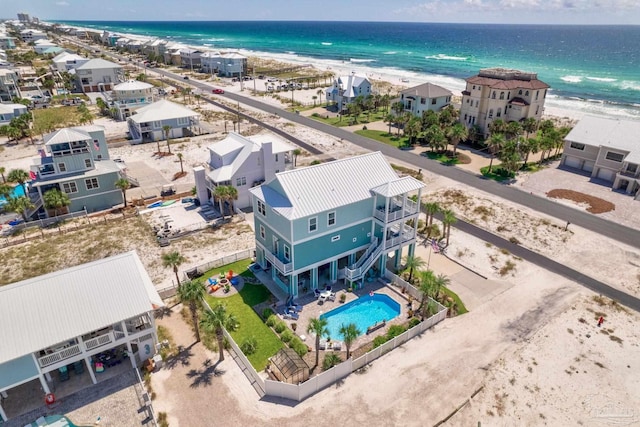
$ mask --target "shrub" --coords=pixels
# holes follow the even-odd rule
[[[406,331],[406,327],[402,325],[393,325],[389,327],[389,328],[386,335],[387,339],[388,340],[389,340],[399,335],[400,335]]]
[[[373,348],[379,347],[380,346],[386,342],[388,340],[386,336],[378,336],[374,338],[373,343]]]
[[[286,343],[290,342],[293,338],[293,334],[290,329],[285,329],[282,333],[280,337],[283,342]]]
[[[257,339],[254,337],[251,337],[247,338],[241,343],[240,348],[243,353],[248,356],[256,352],[258,345]]]
[[[420,323],[420,320],[418,318],[414,317],[409,321],[409,328],[413,328],[414,327]]]
[[[322,366],[325,371],[342,362],[342,361],[339,355],[335,353],[332,352],[325,355]]]
[[[301,357],[302,357],[307,354],[308,350],[308,349],[307,345],[302,342],[297,336],[294,336],[290,342],[289,343],[290,348],[291,348]]]
[[[265,308],[262,312],[262,318],[268,320],[274,313],[272,309],[270,308]],[[269,326],[271,326],[270,324]]]
[[[268,316],[266,321],[266,325],[270,327],[274,327],[274,326],[278,320],[277,316],[273,314],[269,316]]]
[[[286,326],[284,322],[280,321],[275,325],[274,330],[279,334],[283,332],[286,328]]]
[[[366,131],[367,130],[367,126],[365,124],[362,129],[362,130]]]

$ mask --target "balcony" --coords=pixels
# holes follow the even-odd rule
[[[70,346],[59,349],[54,352],[38,358],[39,365],[42,368],[52,365],[70,358],[79,355],[81,351],[79,344],[75,344]]]
[[[618,172],[618,175],[622,177],[635,178],[636,178],[640,177],[640,172],[639,174],[638,170],[634,171],[630,171],[624,170]]]
[[[409,241],[413,240],[415,237],[413,233],[406,231],[402,233],[397,233],[393,234],[390,238],[386,239],[385,244],[385,249],[390,249]]]
[[[286,275],[293,271],[293,265],[291,262],[285,263],[277,258],[276,255],[265,249],[264,252],[265,258],[281,272],[281,273]]]
[[[114,342],[116,340],[112,331],[109,332],[84,341],[85,350],[90,351],[101,346]]]
[[[384,207],[377,208],[374,214],[375,218],[376,218],[384,222],[389,223],[418,213],[418,203],[411,200],[406,200],[404,204],[397,204],[393,203],[385,216],[385,212]]]

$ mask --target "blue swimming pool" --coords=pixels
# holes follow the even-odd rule
[[[368,327],[384,320],[389,321],[400,315],[401,309],[400,304],[395,301],[387,295],[377,294],[363,296],[349,303],[321,315],[320,319],[327,319],[329,334],[332,340],[342,340],[342,335],[338,332],[342,324],[355,323],[361,334],[365,334]]]
[[[11,195],[12,198],[16,198],[25,195],[22,185],[19,185],[19,184],[14,187],[12,192]],[[6,204],[6,200],[4,196],[0,195],[0,205]]]

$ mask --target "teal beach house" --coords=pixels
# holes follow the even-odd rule
[[[415,246],[417,221],[419,213],[419,202],[424,184],[411,177],[399,177],[380,152],[368,154],[275,174],[275,178],[251,190],[255,225],[256,261],[264,270],[269,271],[274,282],[290,296],[297,296],[340,281],[357,286],[374,277],[384,274],[388,257],[393,257],[397,268],[405,247],[408,254],[413,254]]]

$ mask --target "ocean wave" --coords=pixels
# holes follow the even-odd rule
[[[390,51],[386,52],[383,52],[384,55],[393,55],[397,54],[397,51]]]
[[[454,56],[443,54],[437,54],[435,55],[425,56],[425,59],[445,60],[460,61],[465,61],[469,59],[467,57],[455,56]]]
[[[328,46],[330,46],[334,44],[330,42],[329,42],[321,42],[321,45]]]
[[[350,58],[350,62],[355,63],[363,63],[376,62],[376,60],[374,59],[362,59]]]
[[[620,84],[620,88],[624,90],[633,90],[640,91],[640,82],[634,81],[622,81]]]
[[[609,78],[591,77],[586,77],[588,80],[600,82],[614,82],[618,80],[614,78]]]
[[[568,76],[564,76],[560,77],[560,79],[568,83],[578,83],[582,82],[583,78],[580,76],[566,75]]]
[[[204,40],[214,42],[220,42],[226,40],[223,38],[209,38]]]
[[[295,55],[297,53],[294,51],[286,51],[286,53],[291,55]]]

